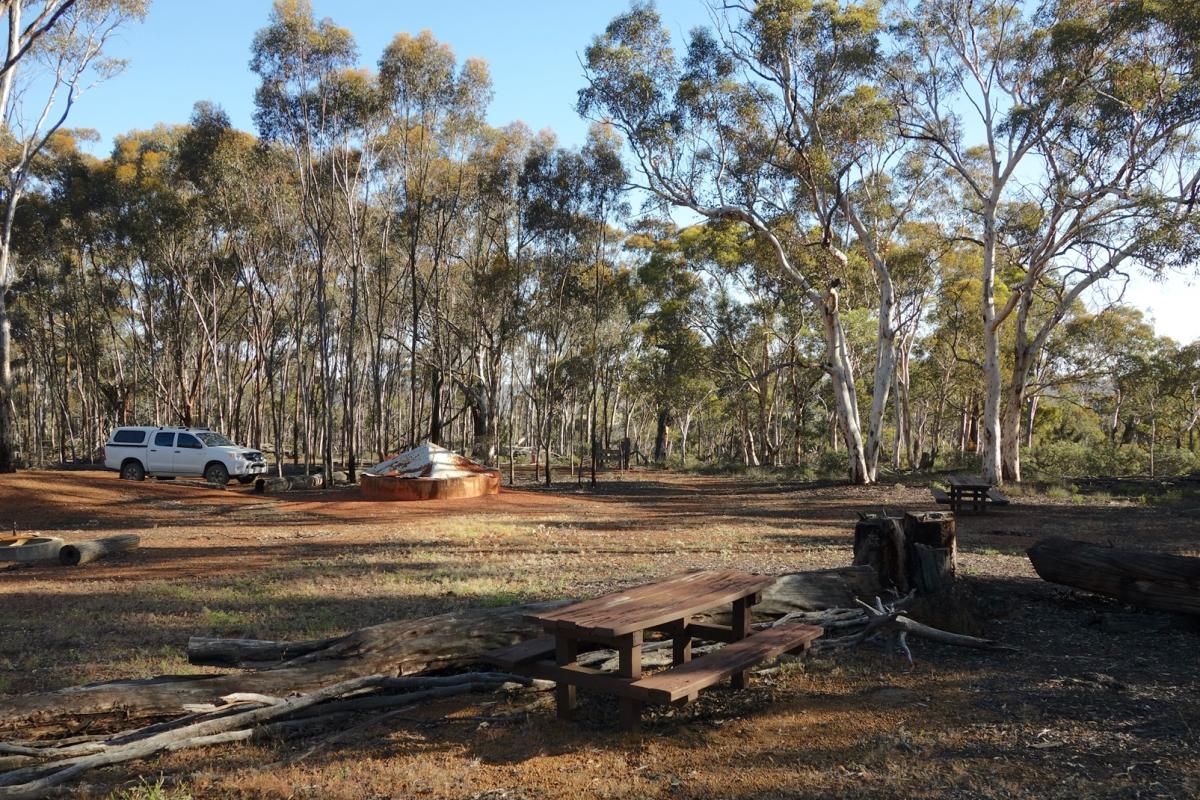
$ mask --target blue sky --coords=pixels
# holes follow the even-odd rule
[[[579,60],[585,47],[613,16],[628,8],[628,0],[520,0],[505,2],[481,0],[313,0],[316,17],[329,17],[354,34],[363,66],[373,67],[396,32],[429,29],[438,39],[451,45],[460,60],[478,56],[490,63],[495,93],[488,118],[496,126],[520,119],[535,130],[552,127],[565,145],[582,144],[587,125],[573,111],[575,95],[582,82]],[[92,90],[72,113],[71,126],[97,128],[103,139],[94,149],[107,154],[114,135],[164,122],[185,123],[196,100],[211,100],[223,106],[236,126],[252,131],[253,94],[258,81],[248,68],[251,41],[256,31],[267,23],[272,0],[153,0],[146,22],[126,28],[108,50],[113,56],[130,59],[124,74]],[[683,32],[709,19],[703,0],[659,0],[657,7],[676,32]]]
[[[495,94],[488,117],[495,126],[521,119],[533,129],[552,128],[565,146],[583,142],[587,124],[573,112],[574,98],[583,81],[579,61],[583,49],[613,16],[629,7],[628,0],[352,0],[312,0],[317,17],[330,17],[355,35],[363,66],[373,66],[396,32],[428,30],[452,46],[459,58],[481,57],[490,64]],[[130,59],[126,72],[89,92],[73,110],[69,126],[97,129],[102,139],[92,148],[98,155],[109,152],[114,135],[163,123],[186,123],[194,103],[206,99],[221,104],[237,127],[251,131],[255,77],[248,68],[250,45],[255,32],[267,23],[272,0],[153,0],[147,21],[123,30],[109,48],[110,55]],[[1158,283],[1135,277],[1123,299],[1150,313],[1160,333],[1185,342],[1200,338],[1200,316],[1195,310],[1200,294],[1196,279],[1175,276]],[[709,20],[705,0],[656,0],[663,19],[677,35]]]

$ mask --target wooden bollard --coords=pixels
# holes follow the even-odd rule
[[[121,535],[94,540],[64,545],[59,551],[58,557],[61,564],[69,566],[74,566],[88,563],[109,554],[127,551],[137,548],[140,543],[140,536],[131,535]]]

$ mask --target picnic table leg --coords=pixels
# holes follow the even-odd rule
[[[557,681],[555,691],[557,716],[562,719],[567,719],[571,717],[577,701],[576,686],[562,681]],[[567,666],[576,663],[578,651],[578,643],[576,639],[560,634],[556,636],[556,661],[559,666]]]
[[[673,657],[672,662],[673,666],[679,666],[690,662],[692,657],[692,637],[686,630],[691,619],[685,617],[674,625],[675,629],[672,633]],[[693,693],[675,702],[681,706],[694,701],[697,697],[698,693]]]
[[[673,666],[678,666],[690,662],[692,654],[692,637],[687,632],[687,626],[690,620],[686,617],[675,624],[672,634],[673,654]]]
[[[642,647],[643,637],[641,631],[617,638],[618,676],[636,681],[641,678],[642,666]],[[622,731],[636,731],[640,724],[642,705],[641,701],[622,697],[619,701],[620,727]]]
[[[732,629],[734,640],[740,640],[745,638],[750,634],[751,626],[751,612],[752,598],[743,598],[733,602]],[[734,689],[745,689],[748,683],[749,671],[742,671],[733,674],[731,684]]]

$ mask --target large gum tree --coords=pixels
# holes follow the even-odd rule
[[[874,482],[882,448],[884,419],[897,360],[897,291],[887,255],[904,222],[918,207],[927,175],[909,158],[904,141],[894,135],[890,102],[876,85],[880,61],[881,22],[877,4],[842,4],[801,0],[766,0],[756,3],[727,2],[713,9],[714,28],[693,30],[681,59],[672,50],[670,37],[652,6],[639,5],[614,20],[586,51],[588,86],[580,92],[579,112],[611,121],[625,136],[642,180],[636,185],[665,206],[687,210],[707,220],[740,222],[771,250],[777,270],[819,315],[825,347],[819,366],[829,377],[848,456],[848,478],[857,484]],[[865,430],[859,406],[854,365],[842,321],[838,286],[856,268],[870,272],[877,288],[877,344],[870,407]]]
[[[140,19],[145,13],[146,0],[8,0],[0,5],[7,27],[5,60],[0,67],[0,162],[3,178],[0,182],[0,472],[13,472],[16,467],[13,422],[13,369],[9,291],[17,279],[19,265],[13,259],[14,226],[18,207],[30,189],[36,160],[67,119],[73,107],[87,89],[119,72],[123,62],[103,57],[104,47],[119,27],[129,19]]]
[[[955,177],[961,189],[962,215],[953,239],[979,247],[984,391],[980,447],[983,474],[994,483],[1020,479],[1021,419],[1031,379],[1048,340],[1076,304],[1135,271],[1155,272],[1194,261],[1200,179],[1196,132],[1200,119],[1200,84],[1197,80],[1197,4],[1054,0],[1035,5],[1008,0],[926,0],[906,10],[897,27],[898,53],[890,68],[901,130]]]

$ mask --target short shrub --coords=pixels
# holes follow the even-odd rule
[[[1083,443],[1067,441],[1059,441],[1039,445],[1027,453],[1025,459],[1029,466],[1045,476],[1063,477],[1085,474],[1085,464],[1088,459],[1088,449]]]
[[[1149,458],[1147,452],[1134,445],[1115,445],[1105,440],[1080,442],[1076,441],[1058,441],[1039,444],[1025,455],[1025,462],[1043,476],[1056,478],[1083,476],[1124,476],[1144,474],[1148,471]]]
[[[1195,454],[1188,450],[1171,447],[1156,450],[1155,457],[1155,475],[1161,477],[1171,477],[1188,474],[1197,469],[1198,462]]]
[[[722,461],[718,462],[708,462],[696,467],[693,471],[700,475],[711,476],[719,476],[744,475],[747,471],[748,467],[740,462],[736,461]]]
[[[832,477],[845,477],[848,472],[848,456],[844,452],[832,450],[824,450],[819,455],[816,462],[815,471],[818,476],[827,478]]]
[[[1057,485],[1051,485],[1044,490],[1043,494],[1046,498],[1060,500],[1065,500],[1073,496],[1072,491],[1065,486]]]

